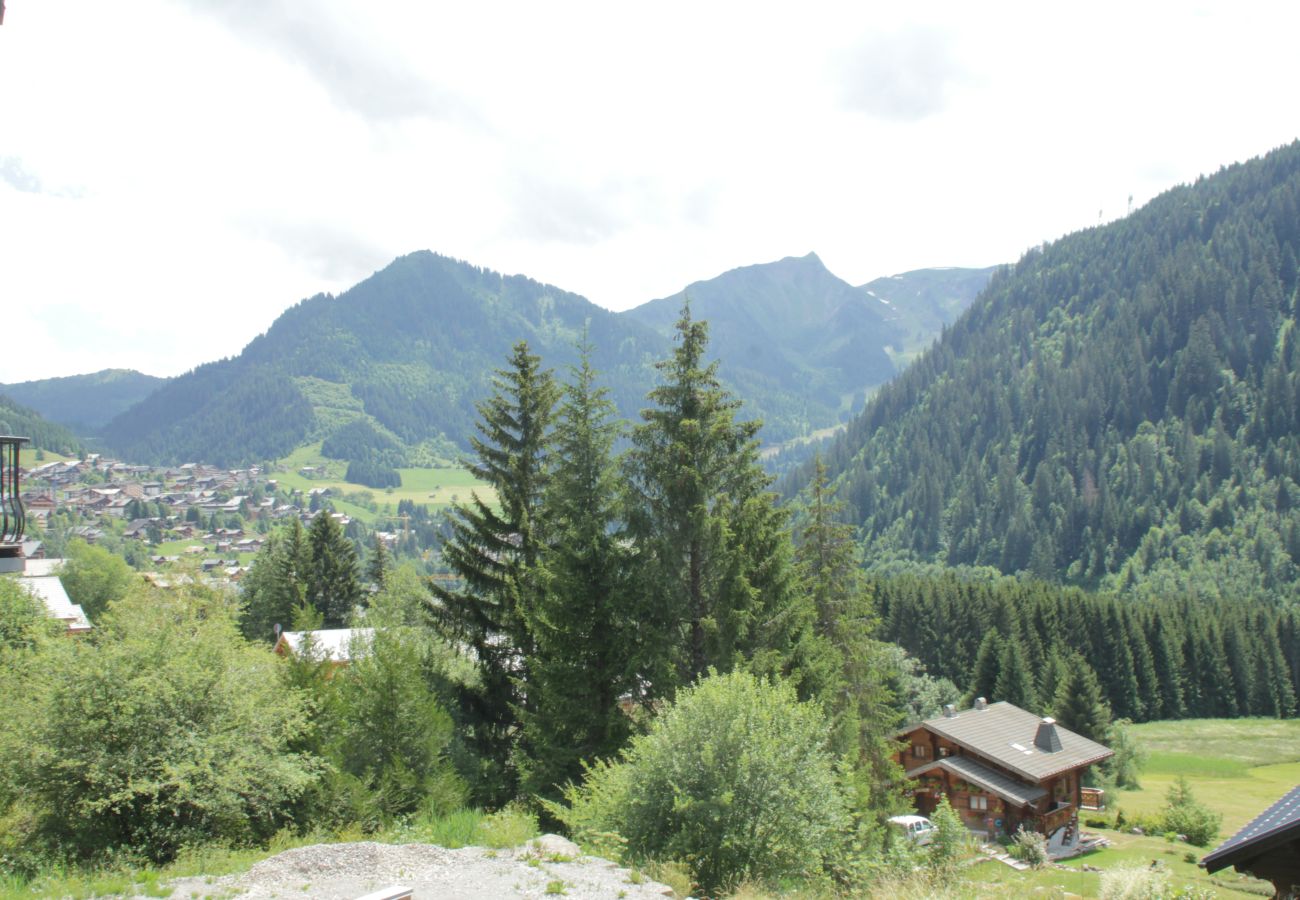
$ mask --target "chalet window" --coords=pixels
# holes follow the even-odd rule
[[[947,758],[950,754],[950,748],[941,746],[939,749],[939,756],[942,758]]]
[[[988,800],[987,796],[979,795],[971,795],[969,798],[969,808],[973,810],[981,810],[986,811],[988,808]]]
[[[922,744],[917,744],[912,746],[912,754],[914,758],[921,759],[928,758],[928,749],[926,745]]]

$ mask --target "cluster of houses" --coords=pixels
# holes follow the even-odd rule
[[[46,526],[57,508],[73,513],[78,523],[68,533],[94,545],[109,531],[149,545],[180,541],[194,542],[178,553],[151,556],[154,566],[165,567],[187,557],[199,557],[201,570],[236,581],[247,569],[239,561],[260,550],[265,538],[258,530],[245,530],[244,524],[260,521],[271,522],[297,518],[307,524],[314,514],[310,510],[313,495],[327,493],[327,489],[313,489],[303,496],[301,505],[276,496],[276,481],[264,478],[261,468],[225,469],[194,463],[169,468],[134,465],[92,454],[83,459],[51,462],[24,470],[22,500],[28,520]],[[166,515],[134,515],[147,508],[151,511],[166,509]],[[348,525],[348,516],[334,513],[341,525]]]

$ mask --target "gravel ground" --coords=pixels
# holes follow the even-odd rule
[[[465,898],[469,900],[495,900],[499,898],[561,896],[570,900],[604,900],[618,898],[663,900],[674,895],[668,886],[648,881],[634,885],[630,870],[600,858],[581,855],[568,862],[551,862],[569,851],[576,855],[576,848],[562,838],[548,835],[518,849],[497,851],[474,847],[452,850],[428,844],[389,845],[370,842],[315,845],[292,849],[257,863],[245,873],[217,878],[185,878],[169,883],[174,900],[196,900],[200,898],[261,898],[351,900],[388,886],[401,885],[412,889],[414,900],[430,898]]]

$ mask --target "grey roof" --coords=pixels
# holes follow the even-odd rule
[[[1024,784],[982,765],[974,757],[958,756],[949,756],[908,771],[908,777],[915,777],[935,769],[943,769],[1012,803],[1023,806],[1034,802],[1046,795],[1046,790],[1040,786]]]
[[[1043,721],[1039,716],[1004,701],[990,704],[984,709],[967,709],[950,716],[941,716],[927,720],[904,730],[904,734],[921,727],[946,738],[970,752],[991,760],[1033,782],[1039,782],[1057,773],[1101,761],[1113,755],[1113,751],[1058,724],[1054,726],[1062,749],[1047,753],[1035,745],[1035,738]]]
[[[1210,874],[1228,866],[1246,862],[1278,845],[1300,837],[1300,785],[1285,795],[1203,859],[1201,863]]]

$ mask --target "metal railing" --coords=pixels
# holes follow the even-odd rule
[[[19,480],[20,450],[21,445],[28,442],[28,437],[0,436],[0,544],[20,544],[25,532],[25,511],[20,497]]]

